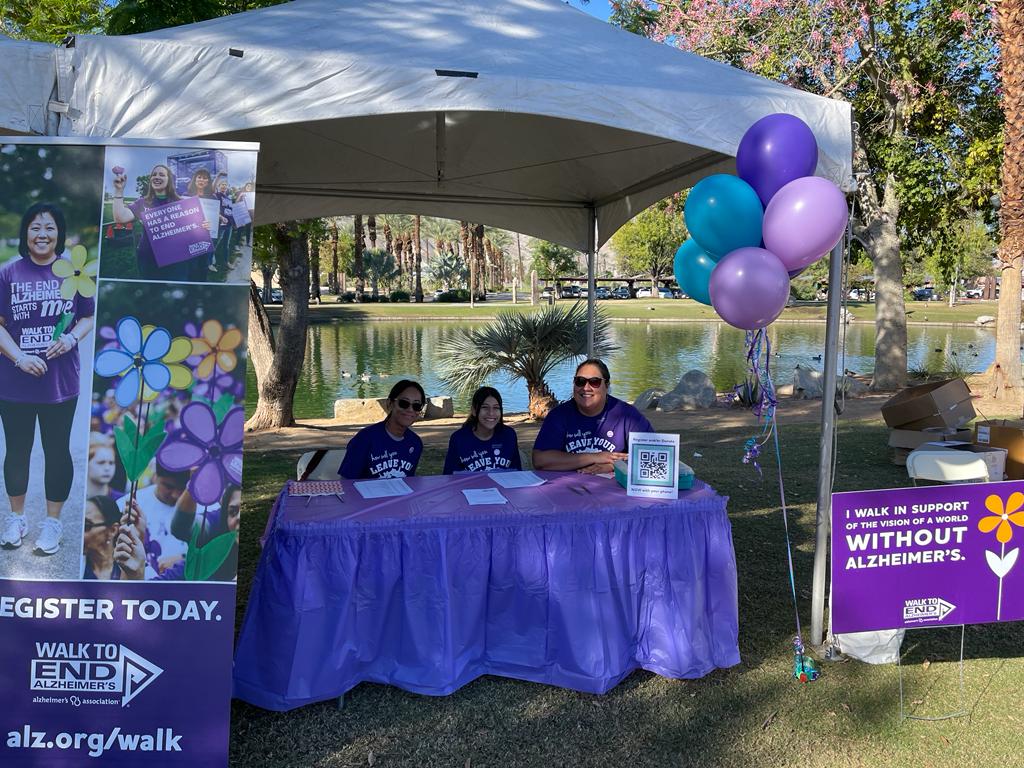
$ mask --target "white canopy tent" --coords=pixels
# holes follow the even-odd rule
[[[624,32],[556,0],[297,0],[291,3],[141,35],[118,37],[79,36],[65,48],[51,49],[46,76],[24,65],[30,56],[11,41],[0,40],[5,66],[0,78],[0,130],[98,137],[209,138],[260,142],[257,223],[356,213],[415,213],[474,221],[522,232],[588,252],[593,312],[594,253],[619,227],[650,204],[712,173],[733,171],[735,153],[746,128],[765,115],[783,111],[801,117],[815,133],[819,147],[818,174],[853,190],[851,105],[803,92]],[[838,302],[831,304],[825,390],[834,391]],[[830,479],[832,405],[828,399],[823,410],[822,469]],[[52,90],[46,115],[20,115],[38,101]],[[816,566],[815,611],[821,594]]]
[[[51,107],[50,101],[56,78],[58,55],[53,46],[41,43],[14,40],[0,34],[0,54],[4,63],[0,70],[0,135],[43,134],[49,133],[46,122]]]

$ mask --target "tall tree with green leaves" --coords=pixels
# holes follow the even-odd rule
[[[536,271],[539,278],[546,280],[555,280],[562,276],[575,275],[579,270],[579,253],[572,249],[546,241],[538,240],[533,243],[532,269]]]
[[[997,100],[990,6],[973,0],[679,0],[667,4],[642,0],[613,0],[613,14],[620,24],[659,40],[826,96],[851,101],[855,115],[854,166],[858,187],[853,229],[874,260],[876,291],[875,389],[894,389],[903,385],[906,374],[906,321],[903,293],[901,239],[911,246],[924,239],[939,221],[962,219],[975,201],[965,192],[977,178],[991,177],[991,144],[1002,126],[992,107]]]
[[[651,276],[653,297],[659,297],[658,282],[661,278],[672,275],[675,252],[688,236],[681,210],[675,198],[667,198],[647,208],[621,227],[612,237],[612,245],[618,255],[620,271],[628,275],[643,273]]]
[[[58,43],[68,36],[76,34],[97,34],[103,30],[110,9],[104,0],[35,0],[31,1],[3,0],[0,4],[0,33],[12,38],[54,43]]]

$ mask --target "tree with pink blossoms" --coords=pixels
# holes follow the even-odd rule
[[[977,210],[992,218],[990,198],[996,190],[1002,130],[991,4],[975,0],[736,0],[612,0],[612,22],[647,37],[825,96],[850,101],[855,116],[854,168],[858,186],[853,217],[854,233],[873,259],[876,286],[875,389],[886,390],[900,388],[906,379],[906,318],[901,247],[936,248],[957,233],[956,226]]]

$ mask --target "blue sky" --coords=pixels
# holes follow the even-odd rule
[[[591,15],[604,21],[607,21],[610,13],[610,8],[607,0],[590,0],[586,4],[580,0],[571,0],[571,5],[578,8]]]

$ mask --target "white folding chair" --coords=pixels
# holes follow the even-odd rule
[[[906,463],[908,474],[916,486],[918,479],[947,483],[972,482],[987,482],[989,478],[988,466],[983,459],[972,453],[953,450],[922,450],[913,450],[908,456]]]
[[[346,453],[346,449],[320,449],[302,454],[297,463],[296,476],[298,480],[333,480],[338,479],[338,470]],[[306,473],[311,464],[316,459],[315,466]]]

